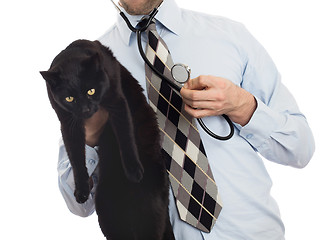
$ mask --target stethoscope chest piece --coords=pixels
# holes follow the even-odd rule
[[[144,17],[142,22],[137,28],[133,27],[128,19],[124,13],[120,9],[117,4],[116,4],[111,0],[119,12],[121,16],[125,21],[130,30],[136,33],[138,46],[139,51],[141,56],[145,62],[161,79],[166,81],[173,88],[178,92],[181,90],[181,86],[189,80],[191,71],[189,67],[183,64],[179,63],[174,65],[171,69],[171,76],[177,83],[173,82],[154,67],[154,66],[149,60],[143,50],[141,43],[141,33],[145,31],[150,24],[156,14],[158,11],[155,7],[149,15]],[[223,115],[230,127],[230,131],[229,135],[225,136],[219,136],[214,133],[209,129],[207,128],[202,119],[197,119],[200,125],[204,130],[207,133],[212,137],[219,140],[228,140],[233,136],[234,132],[234,127],[232,121],[225,115]]]
[[[181,84],[182,84],[188,81],[190,77],[191,69],[187,66],[183,64],[179,63],[174,65],[173,66],[171,69],[171,74],[174,80]]]

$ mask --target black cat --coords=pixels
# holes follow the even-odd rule
[[[155,113],[148,104],[139,84],[131,75],[115,58],[109,49],[105,47],[97,41],[77,40],[71,44],[54,59],[49,70],[40,72],[46,81],[49,99],[61,123],[61,130],[65,146],[73,169],[75,184],[75,195],[77,202],[84,203],[88,198],[90,190],[87,170],[85,164],[85,141],[84,120],[90,117],[101,107],[107,110],[109,114],[109,119],[99,140],[99,179],[95,198],[96,210],[102,231],[107,239],[136,240],[166,240],[175,239],[169,219],[168,210],[168,178],[164,162],[161,153],[160,134]]]

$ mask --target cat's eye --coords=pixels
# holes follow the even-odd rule
[[[68,97],[67,97],[64,99],[68,102],[73,102],[74,101],[74,97],[70,96]]]
[[[87,94],[91,96],[95,94],[95,89],[92,89],[88,90]]]

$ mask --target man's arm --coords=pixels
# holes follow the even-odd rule
[[[190,80],[186,86],[181,90],[181,94],[186,104],[185,108],[192,116],[197,117],[209,116],[225,114],[229,116],[232,121],[236,123],[236,127],[240,130],[239,134],[255,149],[267,159],[281,164],[301,168],[307,165],[311,158],[315,149],[314,138],[304,115],[300,112],[295,100],[289,91],[281,82],[281,78],[272,60],[262,46],[244,29],[242,33],[241,39],[248,40],[238,45],[242,48],[241,52],[245,53],[245,69],[240,86],[237,86],[227,79],[211,76],[202,76]]]

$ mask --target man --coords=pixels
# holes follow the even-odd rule
[[[206,134],[202,128],[198,127],[223,204],[223,208],[211,232],[206,234],[180,220],[172,193],[170,193],[170,217],[176,239],[181,240],[191,239],[198,240],[246,239],[251,240],[277,240],[284,239],[284,228],[277,205],[270,195],[272,182],[258,153],[270,161],[299,168],[306,166],[314,151],[314,140],[304,115],[300,112],[294,99],[287,89],[282,85],[278,71],[265,50],[241,24],[222,17],[217,17],[180,9],[173,0],[120,0],[119,4],[124,10],[134,27],[144,14],[148,14],[154,8],[159,6],[159,11],[155,18],[158,33],[168,46],[175,63],[185,63],[193,69],[191,79],[180,92],[185,104],[185,110],[196,119],[202,117],[208,127],[220,135],[226,135],[228,127],[221,115],[226,114],[235,124],[235,135],[228,141],[219,141]],[[115,24],[99,40],[110,48],[119,61],[126,67],[146,90],[144,62],[138,53],[135,34],[130,31],[120,16]],[[59,181],[60,189],[70,210],[79,216],[89,216],[94,210],[94,186],[89,200],[83,204],[77,204],[73,195],[73,178],[70,165],[63,145],[61,142],[59,164]],[[101,108],[92,118],[88,119],[85,126],[87,143],[86,150],[88,171],[95,184],[98,159],[95,147],[100,133],[107,118],[106,112]],[[143,37],[143,47],[147,43]]]

